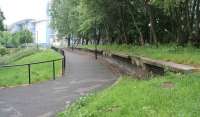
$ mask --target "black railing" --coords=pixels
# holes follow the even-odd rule
[[[0,69],[6,68],[10,68],[17,67],[27,66],[28,72],[28,80],[30,85],[31,83],[31,66],[34,65],[48,63],[52,63],[52,70],[53,74],[52,72],[53,80],[57,79],[56,78],[55,67],[55,62],[60,61],[62,61],[62,77],[64,75],[65,67],[64,63],[65,65],[65,57],[63,58],[52,60],[39,62],[35,62],[26,64],[10,65],[6,65],[0,66]]]
[[[51,50],[52,49],[61,54],[64,58],[63,57],[64,61],[62,61],[62,64],[64,69],[62,70],[65,70],[66,66],[65,59],[66,59],[64,49],[53,47],[55,46],[51,46]],[[62,71],[62,73],[64,73],[64,71]],[[65,74],[63,74],[63,75],[64,75]]]

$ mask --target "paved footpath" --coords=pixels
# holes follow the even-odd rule
[[[80,97],[80,96],[92,91],[93,92],[108,87],[116,81],[116,76],[112,74],[112,72],[104,65],[97,61],[93,57],[75,52],[66,51],[66,74],[64,78],[57,79],[56,81],[48,81],[44,83],[39,84],[35,84],[31,86],[25,87],[20,87],[4,89],[0,89],[0,117],[54,117],[56,113],[65,109],[68,104],[74,101]]]

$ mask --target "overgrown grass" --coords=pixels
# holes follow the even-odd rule
[[[26,49],[10,49],[10,54],[3,56],[0,57],[0,65],[3,65],[11,63],[24,57],[28,56],[37,52],[38,50],[35,48],[28,48]]]
[[[58,117],[196,117],[200,116],[200,95],[199,91],[200,87],[200,83],[199,74],[185,75],[168,73],[166,76],[161,77],[157,77],[150,80],[136,80],[129,77],[123,77],[115,86],[94,95],[89,96],[80,98],[80,100],[70,106],[67,110],[63,112],[58,114]],[[164,86],[165,83],[169,85]]]
[[[0,86],[3,87],[20,85],[24,84],[28,84],[28,70],[27,66],[23,66],[25,67],[4,68],[1,68],[0,71]],[[52,50],[42,50],[44,51],[39,51],[36,53],[20,59],[12,63],[13,64],[24,64],[34,62],[38,62],[52,60],[62,58],[62,56],[58,53]],[[45,63],[43,64],[32,65],[31,68],[31,75],[32,83],[39,82],[51,79],[52,77],[52,63]],[[61,75],[61,61],[59,61],[55,63],[56,69],[56,75],[59,76]]]
[[[172,45],[161,45],[157,48],[154,46],[145,46],[143,47],[131,45],[118,45],[115,44],[111,45],[100,45],[99,44],[98,49],[104,50],[109,52],[126,54],[131,55],[138,55],[155,59],[163,60],[168,61],[172,61],[178,63],[185,64],[189,64],[197,66],[200,66],[200,49],[199,49],[192,47],[179,47]],[[83,48],[87,48],[94,49],[94,47],[93,45],[89,45],[87,46],[82,46]]]

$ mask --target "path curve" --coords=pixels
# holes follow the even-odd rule
[[[66,72],[65,70],[66,75],[62,78],[55,81],[48,81],[44,83],[39,84],[35,84],[31,86],[25,87],[20,87],[4,89],[0,89],[0,117],[54,117],[56,113],[63,110],[70,103],[75,100],[82,95],[84,95],[89,92],[94,91],[100,90],[100,89],[108,87],[116,81],[116,76],[112,74],[112,72],[104,65],[94,59],[93,57],[75,52],[72,52],[67,50],[65,51],[66,59]]]

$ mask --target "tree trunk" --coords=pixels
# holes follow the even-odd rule
[[[149,8],[149,11],[150,23],[151,24],[150,29],[153,37],[154,45],[155,43],[157,47],[158,45],[156,32],[154,27],[154,23],[152,13],[150,10],[152,8]]]
[[[86,45],[90,44],[89,43],[89,39],[86,39]]]
[[[70,36],[67,38],[68,42],[68,47],[72,46],[71,45],[71,37]]]
[[[196,18],[197,22],[196,24],[197,26],[197,36],[200,36],[200,0],[198,0],[196,7],[198,9],[196,10],[197,20]]]
[[[153,18],[154,20],[154,18],[152,14],[152,10],[150,4],[149,6],[149,1],[145,1],[145,7],[147,14],[148,12],[150,23],[150,34],[151,32],[153,39],[155,45],[156,43],[157,48],[158,46],[157,36],[156,33],[155,29],[154,25],[155,26]]]
[[[82,36],[82,40],[81,44],[84,45],[84,38]]]
[[[100,43],[101,37],[101,32],[99,28],[99,33],[97,37],[97,45],[101,44]]]
[[[128,7],[129,11],[129,13],[130,13],[132,18],[137,31],[139,33],[140,37],[139,38],[141,47],[142,46],[144,46],[144,38],[142,37],[144,37],[142,32],[141,31],[141,30],[136,22],[135,18],[131,11],[130,7]]]

